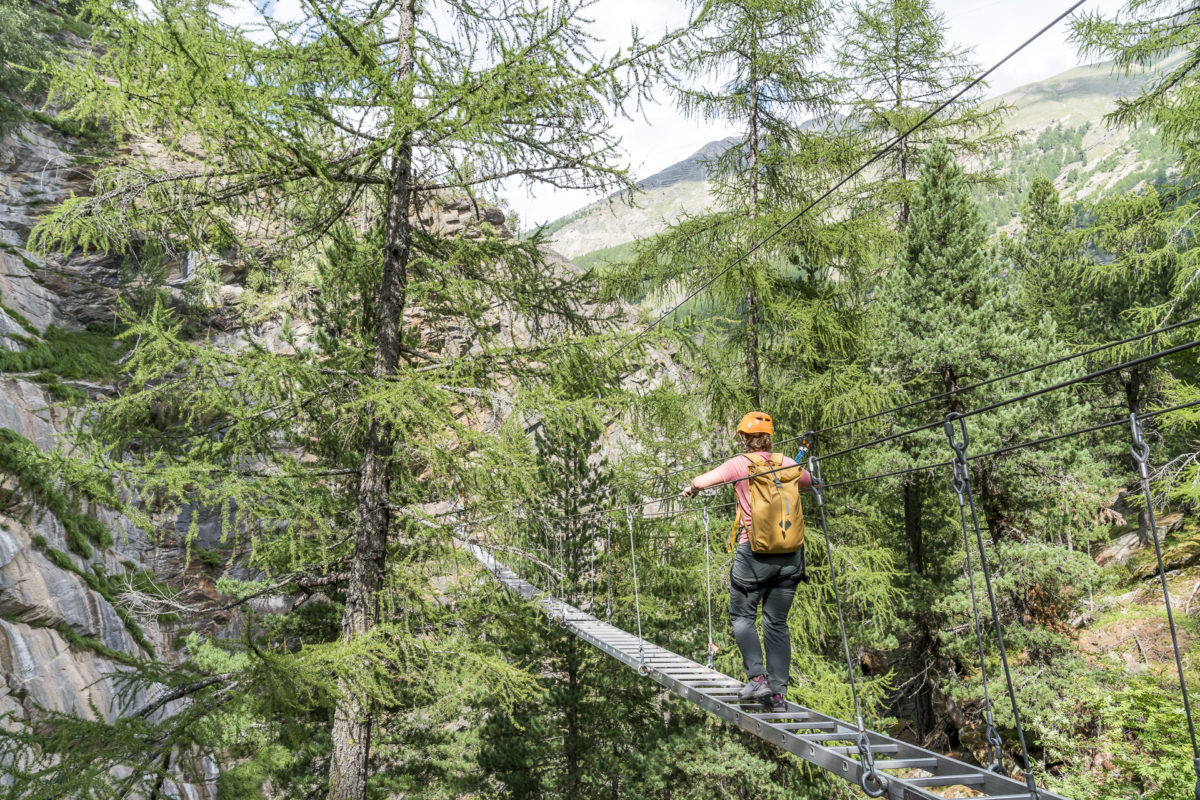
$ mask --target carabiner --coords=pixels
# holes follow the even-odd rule
[[[945,431],[953,450],[961,456],[964,454],[969,444],[969,437],[965,423],[965,416],[959,412],[951,412],[945,416],[944,425]],[[958,420],[961,436],[961,440],[956,440],[954,430],[954,422]]]

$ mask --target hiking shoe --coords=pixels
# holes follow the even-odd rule
[[[771,695],[770,699],[763,702],[770,706],[771,711],[776,713],[785,712],[787,709],[787,703],[781,694],[778,693]]]
[[[750,701],[768,697],[772,693],[765,676],[761,675],[751,678],[739,692],[737,697],[741,701]]]

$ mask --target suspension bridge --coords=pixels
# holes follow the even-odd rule
[[[609,516],[609,535],[603,551],[611,554],[611,514],[623,514],[628,527],[637,632],[627,632],[568,602],[563,571],[558,571],[558,595],[542,589],[497,560],[493,551],[478,541],[465,543],[474,557],[501,583],[522,598],[535,603],[572,634],[696,706],[860,788],[871,797],[945,799],[947,789],[970,789],[973,797],[1009,800],[1066,800],[1036,785],[1006,651],[1003,629],[971,484],[970,462],[1128,424],[1137,478],[1149,512],[1151,530],[1157,530],[1149,476],[1150,448],[1142,424],[1157,417],[1200,406],[1199,399],[975,454],[969,452],[968,418],[1200,346],[1197,339],[961,412],[952,412],[939,419],[820,456],[813,449],[818,431],[804,434],[815,503],[826,555],[856,719],[852,723],[787,700],[785,710],[767,709],[758,701],[738,701],[742,681],[713,667],[711,544],[708,538],[709,511],[731,505],[727,502],[642,516],[661,519],[698,511],[704,514],[710,656],[704,665],[643,638],[633,520],[635,510],[676,500],[673,495],[575,515],[595,520]],[[863,716],[824,501],[824,489],[949,466],[959,511],[975,641],[982,681],[988,764],[966,763],[867,728]],[[825,484],[821,461],[935,428],[943,427],[951,455],[949,460]],[[1024,782],[1008,777],[1004,771],[1001,740],[994,722],[984,643],[988,621],[993,630],[1020,751]],[[1196,773],[1200,775],[1200,759],[1160,543],[1156,535],[1153,542]],[[1161,334],[1165,329],[1155,330],[891,409],[909,408],[1074,358]],[[540,569],[551,582],[555,569],[523,547],[506,549]],[[990,619],[984,622],[972,559],[977,557]],[[650,478],[656,481],[710,464],[703,462]],[[1171,329],[1200,322],[1197,318],[1172,325]],[[1200,800],[1200,776],[1195,796]]]
[[[855,713],[854,723],[785,700],[786,710],[767,710],[757,701],[738,701],[742,681],[713,667],[711,564],[708,560],[709,659],[704,665],[648,641],[643,637],[632,516],[650,506],[669,509],[643,518],[664,518],[700,511],[705,514],[705,551],[709,560],[708,512],[732,503],[671,511],[675,496],[655,497],[619,508],[573,515],[593,519],[622,512],[628,524],[637,632],[627,632],[567,602],[562,570],[558,574],[559,595],[543,590],[495,559],[501,548],[540,568],[551,582],[555,569],[522,547],[486,547],[478,541],[463,542],[473,555],[498,581],[520,597],[534,603],[574,635],[703,710],[863,790],[867,795],[895,800],[945,800],[948,790],[970,790],[969,796],[994,800],[1067,800],[1036,784],[1007,656],[1002,625],[971,484],[970,462],[1128,424],[1133,456],[1152,531],[1157,531],[1149,473],[1150,446],[1144,435],[1143,422],[1200,405],[1198,400],[1000,447],[984,453],[969,454],[968,418],[1200,347],[1200,338],[1065,380],[822,455],[807,452]],[[988,764],[966,763],[867,728],[860,703],[842,599],[825,512],[823,490],[949,467],[960,515],[974,637],[981,675]],[[607,356],[608,362],[632,346],[696,296],[901,143],[1086,2],[1077,0],[1065,11],[907,129],[886,142],[872,156],[736,258],[726,264]],[[820,462],[940,427],[944,428],[951,456],[946,460],[824,484]],[[972,562],[977,557],[1021,757],[1022,782],[1005,775],[1001,740],[994,722],[985,654],[985,629]],[[1127,345],[1200,322],[1193,318],[853,419],[775,443],[779,446],[801,440],[810,447],[818,436],[957,395],[1115,347]],[[1152,537],[1196,776],[1194,800],[1200,800],[1200,758],[1159,537]],[[711,465],[714,459],[612,487],[623,488],[652,482],[664,490],[668,478]]]
[[[743,682],[614,626],[542,590],[497,561],[487,549],[476,543],[469,543],[469,551],[498,581],[522,598],[536,603],[554,620],[577,637],[657,683],[688,702],[765,741],[847,781],[859,785],[872,797],[885,796],[893,800],[945,800],[945,796],[931,790],[966,787],[991,800],[1067,800],[1042,789],[1033,795],[1025,784],[979,766],[968,764],[788,701],[784,712],[765,712],[760,701],[738,702],[737,693]]]

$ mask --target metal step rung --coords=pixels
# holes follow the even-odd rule
[[[968,786],[985,783],[985,776],[980,773],[969,773],[967,774],[939,775],[900,779],[905,783],[917,787],[940,787],[960,785]]]
[[[872,754],[886,754],[899,752],[899,746],[895,744],[883,744],[879,745],[873,745],[869,748]],[[855,755],[859,752],[857,746],[837,746],[828,748],[833,752],[843,755]]]
[[[766,712],[752,715],[755,719],[766,720],[774,719],[804,721],[805,718],[811,716],[812,712],[806,709],[799,709],[794,711],[778,712]]]
[[[807,730],[826,730],[831,731],[836,729],[836,722],[817,721],[815,722],[787,723],[773,725],[773,727],[786,731]],[[802,737],[807,739],[809,737]]]
[[[808,735],[801,735],[798,737],[807,742],[820,743],[831,741],[852,741],[857,737],[857,732],[853,731],[846,731],[842,732],[827,733]],[[780,728],[785,726],[776,726]]]
[[[928,758],[920,757],[918,758],[907,758],[875,761],[875,765],[877,769],[889,769],[926,768],[937,766],[938,758]]]

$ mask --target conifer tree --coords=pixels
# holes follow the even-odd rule
[[[1190,183],[1200,168],[1200,140],[1196,122],[1200,115],[1200,9],[1186,0],[1129,0],[1111,17],[1100,11],[1087,11],[1073,20],[1073,38],[1083,55],[1099,60],[1113,60],[1115,71],[1126,75],[1166,67],[1151,76],[1137,96],[1122,98],[1106,118],[1110,124],[1126,127],[1142,123],[1151,123],[1180,156],[1183,173]],[[1164,62],[1178,58],[1168,65]]]
[[[231,252],[271,290],[302,288],[326,245],[342,248],[325,272],[352,312],[341,319],[315,319],[328,333],[315,350],[285,330],[291,346],[278,353],[258,346],[239,351],[189,339],[164,309],[131,326],[142,342],[128,364],[131,386],[96,416],[93,445],[146,496],[156,496],[158,518],[191,503],[220,508],[226,535],[253,545],[246,567],[274,574],[277,586],[327,585],[341,607],[338,641],[325,642],[337,686],[313,687],[333,709],[327,792],[332,800],[362,799],[373,771],[370,743],[384,711],[407,702],[391,685],[403,655],[424,652],[407,625],[430,609],[425,567],[449,542],[428,542],[418,509],[462,495],[496,498],[506,490],[494,477],[529,454],[509,427],[490,437],[480,433],[499,372],[517,373],[524,362],[516,336],[570,335],[585,330],[579,278],[555,273],[534,242],[515,243],[485,219],[452,237],[443,223],[447,200],[476,208],[482,192],[504,178],[591,189],[622,185],[604,109],[641,95],[653,70],[653,49],[640,44],[602,64],[592,57],[579,19],[582,4],[456,3],[439,10],[414,4],[308,2],[300,22],[266,18],[254,37],[224,23],[215,4],[165,0],[141,7],[91,3],[97,46],[59,69],[53,90],[75,119],[99,119],[125,133],[157,139],[167,164],[117,163],[98,172],[94,196],[71,198],[46,217],[35,238],[44,247],[125,252],[144,241],[170,254]],[[456,664],[501,670],[497,687],[522,685],[513,672],[485,655]],[[498,308],[513,323],[511,336],[498,338]],[[155,780],[135,764],[131,781]],[[233,680],[246,692],[253,681]]]
[[[965,85],[980,71],[969,49],[948,43],[945,15],[935,10],[930,0],[862,0],[853,4],[837,50],[837,65],[847,87],[848,125],[864,136],[869,147],[880,147],[904,132]],[[922,153],[936,140],[942,140],[956,157],[977,156],[1008,139],[1001,126],[1008,109],[1001,104],[981,104],[982,86],[928,122],[889,152],[869,193],[869,203],[897,209],[900,228],[907,224],[910,199]]]
[[[819,68],[826,36],[832,31],[832,5],[822,0],[724,1],[706,4],[697,30],[678,47],[677,66],[687,81],[678,91],[679,105],[696,119],[722,119],[742,127],[736,143],[712,164],[717,210],[678,221],[662,234],[639,244],[634,260],[612,278],[618,292],[674,302],[680,294],[710,282],[715,274],[773,233],[824,190],[848,163],[854,148],[826,130],[837,96],[835,80]],[[874,236],[863,223],[818,211],[795,220],[705,289],[703,295],[679,314],[692,331],[688,340],[706,383],[695,399],[722,417],[750,404],[811,426],[846,404],[846,397],[861,394],[865,380],[851,368],[833,375],[830,363],[854,364],[864,327],[861,279]]]
[[[920,397],[948,391],[1061,355],[1064,351],[1051,320],[1045,316],[1020,319],[1017,293],[1003,277],[998,259],[989,246],[968,181],[946,145],[935,143],[924,159],[898,264],[880,284],[878,311],[890,334],[879,341],[876,359],[886,379],[910,396]],[[941,662],[934,611],[939,598],[958,589],[952,585],[963,547],[945,477],[917,472],[902,479],[903,523],[898,547],[908,568],[909,613],[914,637],[912,670],[924,676],[912,686],[918,736],[930,737],[940,725],[934,710],[936,679],[918,665]],[[971,462],[971,478],[993,546],[999,547],[1011,532],[1024,536],[1031,526],[1027,511],[1032,501],[1047,502],[1043,489],[1017,477],[1022,474],[1057,474],[1063,467],[1062,453],[1052,457],[1024,452]],[[968,420],[972,453],[986,450],[1086,419],[1086,407],[1075,397],[1057,393]],[[879,471],[944,460],[951,452],[940,425],[932,430],[906,437],[871,463]],[[985,400],[961,393],[942,402],[896,413],[896,425],[902,429],[936,421],[948,412],[964,410]],[[988,397],[1051,382],[1065,370],[1042,370],[1027,380],[1001,386]],[[1074,453],[1067,463],[1078,463],[1083,453]]]

